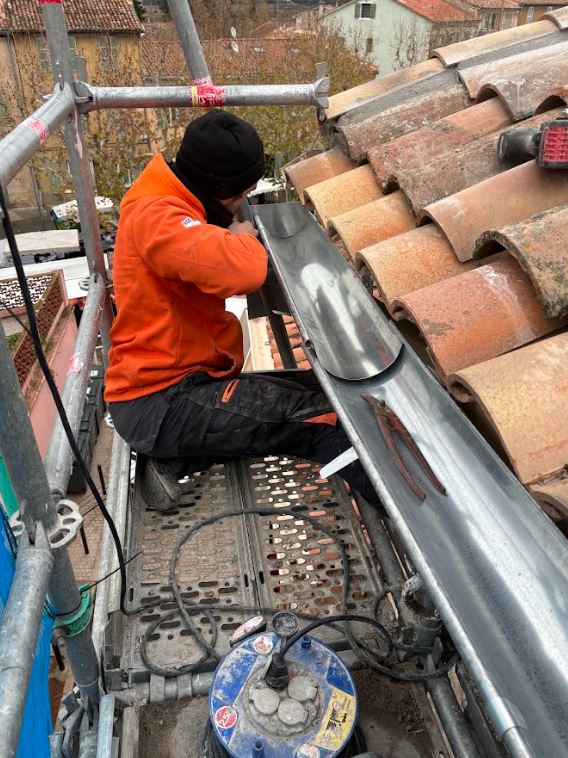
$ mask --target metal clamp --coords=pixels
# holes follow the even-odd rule
[[[76,538],[77,534],[83,523],[83,518],[77,504],[71,500],[61,499],[55,507],[57,521],[47,534],[48,544],[53,551],[69,545]],[[20,538],[24,531],[25,526],[21,516],[20,512],[16,512],[10,519],[10,525],[14,535],[17,540]]]
[[[84,630],[90,624],[93,613],[93,604],[91,601],[90,585],[81,585],[79,589],[81,601],[79,607],[72,613],[55,617],[54,627],[62,631],[67,638],[76,636]]]

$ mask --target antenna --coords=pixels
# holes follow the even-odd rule
[[[235,27],[233,25],[230,29],[230,34],[232,38],[236,38],[237,36],[237,31]]]
[[[239,46],[235,40],[233,38],[230,42],[231,50],[232,48],[233,52],[238,53],[239,51]]]

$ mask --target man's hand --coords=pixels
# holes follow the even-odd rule
[[[250,234],[258,238],[258,231],[250,221],[245,221],[241,222],[235,221],[227,228],[233,234]]]

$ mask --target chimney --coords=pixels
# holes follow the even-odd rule
[[[325,11],[324,4],[324,0],[319,0],[318,7],[318,20],[321,19],[324,14],[324,9]]]

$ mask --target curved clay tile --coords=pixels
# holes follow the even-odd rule
[[[458,74],[472,99],[476,99],[482,86],[507,77],[530,75],[540,68],[554,67],[560,60],[564,60],[568,54],[568,42],[564,41],[546,47],[524,52],[501,59],[486,62],[459,70]]]
[[[477,262],[460,263],[456,258],[450,245],[446,238],[434,224],[428,224],[361,250],[357,255],[355,263],[358,267],[365,266],[373,276],[378,289],[379,297],[389,310],[393,314],[392,304],[395,299],[406,294],[445,280],[478,266]]]
[[[475,254],[475,242],[483,232],[526,219],[533,215],[568,203],[568,172],[540,169],[533,160],[470,187],[456,194],[436,202],[426,208],[421,216],[432,218],[447,236],[459,260],[470,260]]]
[[[350,170],[355,166],[354,162],[339,149],[334,148],[294,163],[284,168],[284,173],[288,182],[293,186],[303,203],[305,189],[315,184]]]
[[[515,224],[506,226],[496,231],[489,231],[482,235],[475,246],[483,254],[485,250],[493,250],[496,243],[506,250],[517,259],[531,279],[542,307],[548,318],[560,318],[568,315],[568,252],[566,242],[566,232],[568,228],[568,205],[535,216]]]
[[[414,212],[418,214],[424,208],[440,199],[457,193],[464,189],[505,171],[512,166],[500,161],[498,157],[497,145],[500,134],[506,129],[501,130],[448,151],[439,157],[436,161],[426,162],[422,165],[411,165],[400,169],[396,176],[397,183],[410,202]],[[560,116],[563,111],[559,109],[522,122],[523,128],[538,127],[545,121]]]
[[[547,12],[543,18],[554,23],[559,29],[563,30],[568,29],[568,7],[564,6],[555,10]]]
[[[523,483],[527,484],[562,471],[568,459],[568,393],[566,389],[566,367],[568,363],[568,333],[565,332],[461,371],[450,378],[452,385],[460,387],[462,397],[476,402],[498,434],[514,468]]]
[[[351,259],[359,251],[370,245],[408,231],[416,226],[416,220],[405,198],[399,191],[330,219],[329,224],[330,235],[338,234]]]
[[[541,104],[543,92],[548,92],[568,81],[568,52],[565,57],[559,59],[554,66],[539,66],[533,71],[496,79],[482,86],[478,93],[478,102],[497,95],[507,108],[513,121],[518,121],[533,114]]]
[[[432,123],[450,114],[463,109],[468,105],[467,95],[461,83],[420,96],[388,109],[355,123],[339,123],[339,130],[345,140],[349,153],[353,159],[359,161],[364,158],[368,150],[409,132]]]
[[[510,46],[554,32],[558,26],[551,20],[545,20],[534,23],[519,26],[463,41],[444,47],[434,49],[433,55],[440,59],[446,66],[451,66],[492,51],[501,50]]]
[[[366,164],[312,186],[305,190],[305,202],[312,205],[322,225],[326,229],[330,218],[377,199],[383,196],[370,166]]]
[[[497,97],[457,112],[437,121],[431,125],[397,138],[368,152],[368,159],[380,184],[387,192],[397,188],[397,182],[393,177],[400,171],[408,173],[410,169],[415,167],[419,170],[426,166],[432,160],[454,148],[473,141],[511,124],[511,120],[505,107]]]
[[[564,85],[565,86],[558,87],[549,92],[536,109],[534,114],[539,114],[550,110],[558,106],[562,107],[568,104],[568,86]]]
[[[325,112],[328,121],[337,118],[347,112],[356,108],[374,98],[401,87],[406,84],[420,80],[440,71],[445,67],[439,60],[431,59],[405,69],[382,76],[360,85],[334,95],[329,98],[329,105]]]
[[[562,478],[554,479],[548,482],[541,484],[530,485],[529,489],[535,500],[542,506],[551,506],[568,518],[568,476],[564,475]]]
[[[393,304],[393,309],[416,325],[426,343],[428,351],[442,378],[462,369],[510,351],[559,329],[564,322],[547,320],[540,307],[530,280],[513,258],[505,254],[488,264],[399,298]]]

